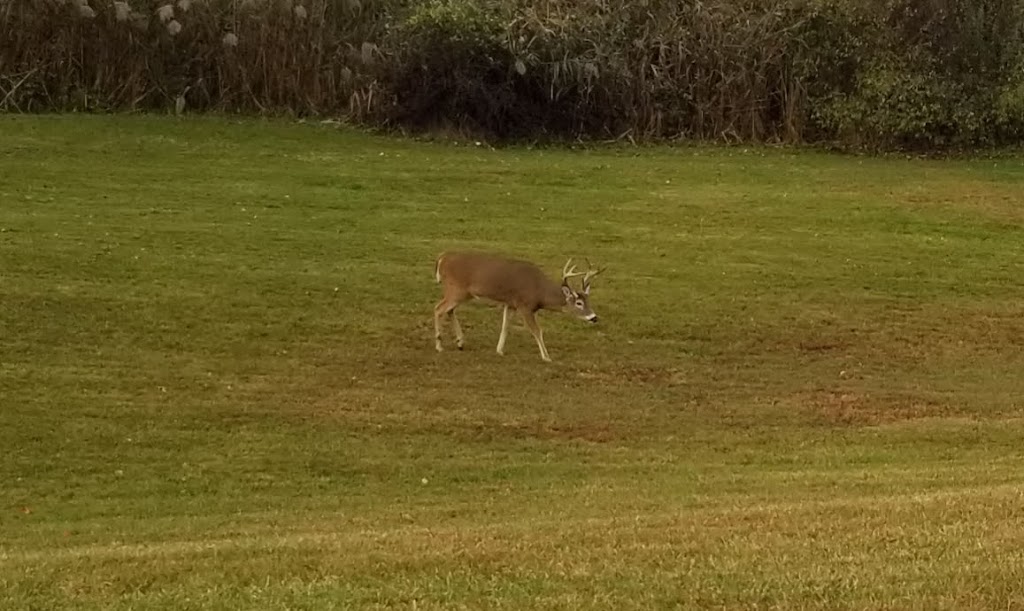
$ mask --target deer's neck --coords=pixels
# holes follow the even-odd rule
[[[546,284],[544,293],[541,300],[540,307],[549,310],[562,310],[565,305],[565,298],[560,284],[549,281]]]

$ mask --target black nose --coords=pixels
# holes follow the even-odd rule
[[[598,322],[598,318],[599,317],[595,316],[591,318],[590,321],[592,324],[596,324]]]

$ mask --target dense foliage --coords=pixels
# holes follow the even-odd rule
[[[859,146],[887,148],[971,147],[1018,143],[1024,135],[1024,2],[1017,0],[292,0],[2,0],[0,7],[0,109],[12,111],[175,109],[286,113],[302,116],[341,117],[370,124],[426,129],[465,129],[508,138],[560,137],[653,139],[676,138],[739,141],[839,141]]]

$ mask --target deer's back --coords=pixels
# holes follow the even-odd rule
[[[443,253],[439,258],[438,271],[442,283],[473,296],[508,304],[517,307],[540,307],[550,296],[552,288],[557,289],[540,268],[529,261],[487,253],[463,251]]]

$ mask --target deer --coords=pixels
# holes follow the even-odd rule
[[[561,283],[554,282],[535,263],[498,254],[473,251],[445,251],[435,260],[435,280],[442,285],[443,297],[434,307],[435,345],[437,352],[442,352],[441,318],[446,316],[452,323],[458,349],[464,348],[464,337],[455,309],[461,304],[472,299],[484,299],[503,306],[502,322],[496,350],[499,355],[504,355],[509,320],[513,312],[517,312],[535,339],[543,361],[551,362],[536,315],[541,310],[568,312],[591,324],[598,323],[598,317],[589,304],[590,282],[602,269],[593,269],[587,260],[588,271],[578,272],[570,258],[562,268]],[[581,287],[578,292],[569,285],[569,278],[582,276]]]

